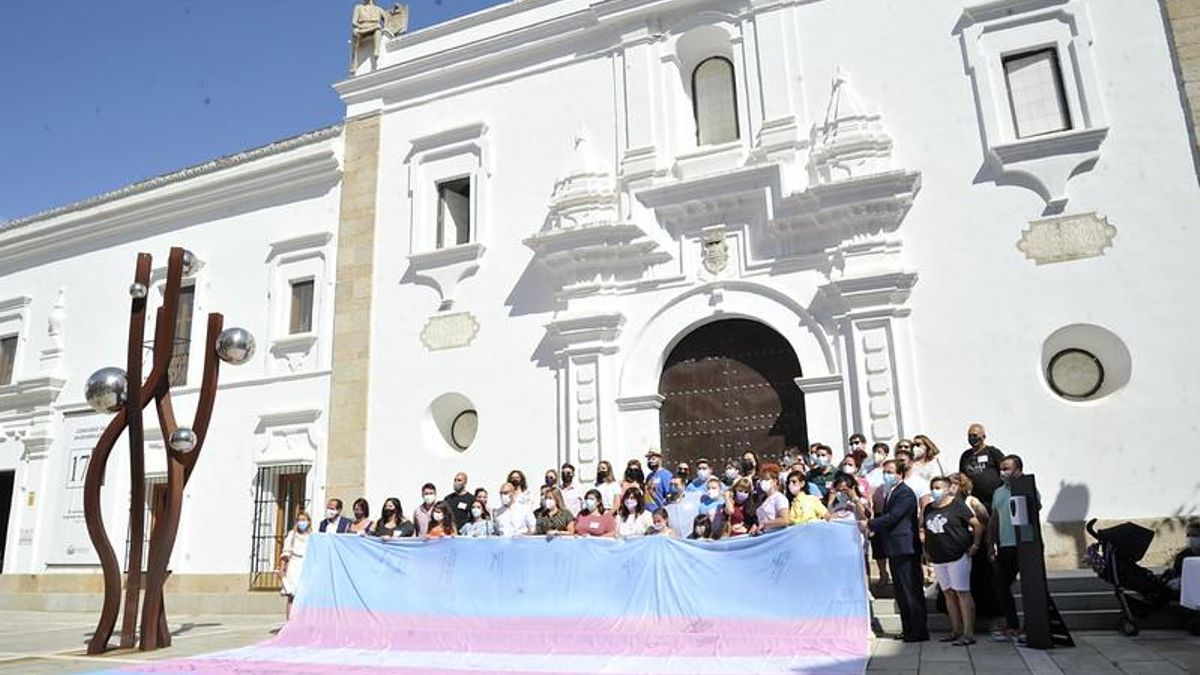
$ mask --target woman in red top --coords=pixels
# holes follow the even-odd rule
[[[755,513],[757,505],[754,495],[752,483],[750,477],[742,477],[735,481],[731,489],[726,493],[728,521],[728,536],[738,536],[747,534],[757,522]]]
[[[575,534],[579,536],[594,536],[615,538],[617,529],[615,518],[604,510],[602,494],[596,489],[590,489],[585,494],[581,510],[575,520]]]

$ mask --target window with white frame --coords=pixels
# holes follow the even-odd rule
[[[725,57],[715,56],[701,61],[693,71],[691,81],[693,110],[695,119],[698,145],[710,145],[731,142],[739,138],[736,98],[736,87],[733,64]]]
[[[1057,49],[1051,47],[1007,56],[1002,59],[1010,109],[1016,138],[1028,138],[1072,129],[1072,125],[1065,93]]]
[[[438,206],[436,240],[436,248],[440,249],[472,243],[472,216],[471,181],[470,176],[437,182]]]
[[[14,377],[15,362],[18,336],[14,335],[11,335],[0,338],[0,386],[11,384]]]
[[[326,334],[329,319],[326,299],[332,285],[328,276],[327,249],[334,235],[325,231],[318,231],[271,242],[267,256],[268,270],[268,328],[266,334],[268,372],[275,374],[291,373],[320,367],[319,336]]]
[[[193,317],[195,302],[195,288],[192,284],[180,288],[179,298],[175,324],[175,333],[168,370],[169,381],[172,386],[183,386],[187,384]]]

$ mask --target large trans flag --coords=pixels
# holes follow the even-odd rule
[[[199,657],[158,662],[110,673],[214,673],[375,675],[382,673],[449,675],[488,673],[655,674],[863,674],[868,658],[869,619],[862,542],[854,525],[819,522],[761,536],[702,543],[654,536],[630,540],[573,538],[445,539],[430,541],[383,541],[335,535],[313,535],[291,621],[270,642]]]

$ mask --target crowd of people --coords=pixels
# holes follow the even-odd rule
[[[924,434],[901,440],[893,447],[878,441],[869,448],[863,434],[851,434],[844,455],[836,463],[831,447],[815,442],[804,452],[786,451],[778,463],[760,463],[757,453],[745,452],[739,461],[718,466],[704,459],[667,468],[659,451],[647,451],[644,463],[632,458],[619,476],[608,461],[599,461],[593,486],[582,486],[571,463],[545,470],[541,485],[531,486],[522,470],[512,470],[498,489],[498,502],[486,488],[468,489],[468,474],[459,471],[453,478],[451,491],[440,497],[434,483],[422,486],[420,503],[408,518],[398,497],[387,498],[374,518],[366,498],[355,499],[350,516],[344,515],[342,499],[329,498],[318,531],[386,538],[581,536],[621,538],[656,536],[706,540],[757,535],[777,529],[820,521],[845,522],[859,527],[868,542],[880,586],[893,586],[903,628],[896,638],[915,643],[928,640],[924,585],[937,581],[953,628],[942,640],[961,646],[975,643],[976,617],[994,619],[993,640],[1016,641],[1022,635],[1011,587],[1017,575],[1017,533],[1008,510],[1009,482],[1023,473],[1023,459],[988,445],[983,425],[972,423],[967,432],[967,445],[956,463],[944,459],[936,443]],[[312,521],[302,512],[286,539],[282,558],[283,594],[293,597]],[[686,501],[695,506],[692,522],[673,523],[670,505]]]

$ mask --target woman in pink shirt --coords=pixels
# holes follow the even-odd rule
[[[758,487],[763,495],[762,499],[756,510],[757,523],[749,533],[753,535],[784,528],[789,524],[788,519],[789,503],[786,497],[779,491],[778,480],[778,471],[773,468],[765,468],[759,474]]]
[[[593,488],[586,492],[583,501],[581,510],[575,520],[575,534],[581,536],[616,537],[616,522],[613,516],[604,510],[602,492]]]

